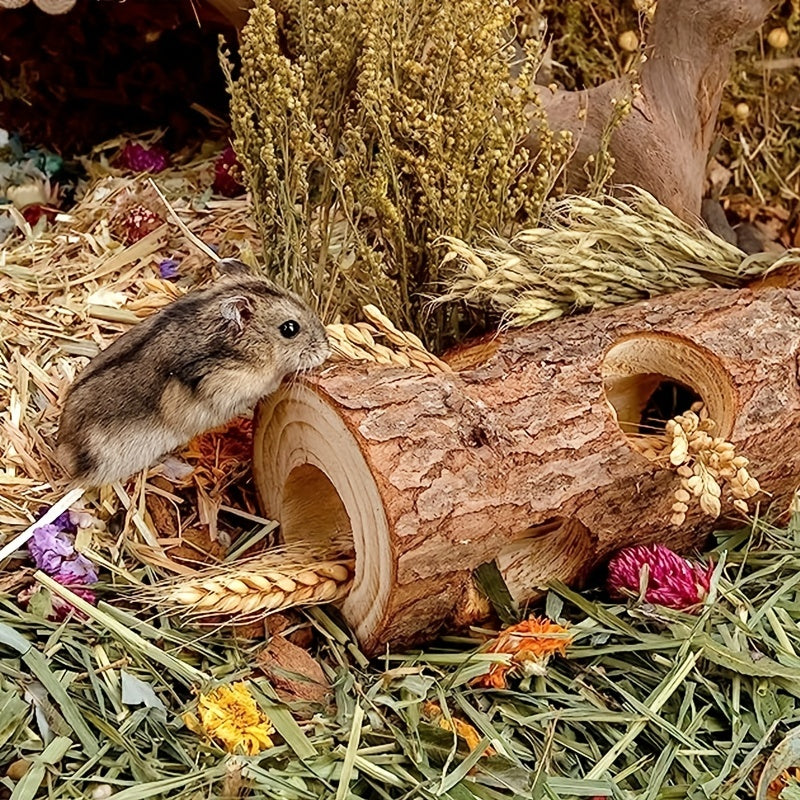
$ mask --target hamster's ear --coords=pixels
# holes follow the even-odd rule
[[[216,264],[216,268],[221,276],[232,276],[236,277],[252,274],[252,269],[242,261],[234,258],[220,259]]]
[[[243,331],[246,322],[250,320],[253,314],[253,308],[250,300],[246,297],[241,295],[229,297],[222,300],[219,307],[221,316],[225,323],[235,326],[239,332]]]

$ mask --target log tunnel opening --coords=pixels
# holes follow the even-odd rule
[[[352,588],[341,604],[342,613],[360,639],[367,639],[382,617],[392,582],[392,553],[387,521],[377,486],[358,444],[338,413],[309,387],[296,384],[282,388],[258,404],[254,426],[253,477],[261,506],[267,516],[280,522],[281,537],[286,544],[307,543],[311,547],[342,554],[341,541],[355,556],[355,574]]]
[[[555,517],[543,523],[526,529],[499,553],[495,562],[514,601],[519,605],[536,598],[545,590],[549,581],[555,576],[567,582],[580,578],[583,571],[592,560],[596,547],[595,538],[587,527],[577,520],[561,517]]]
[[[606,352],[601,368],[606,399],[622,432],[629,438],[662,434],[667,420],[688,410],[695,401],[702,401],[718,427],[718,435],[728,438],[734,426],[735,391],[728,373],[717,356],[710,351],[674,334],[647,332],[624,337],[613,344]]]

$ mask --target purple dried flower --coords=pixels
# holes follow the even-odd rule
[[[129,142],[122,148],[117,159],[117,165],[135,172],[159,173],[169,166],[169,156],[165,149],[157,145],[147,148],[138,143]]]
[[[65,511],[49,524],[61,531],[69,533],[74,533],[76,529],[76,525],[72,522],[70,510]],[[50,506],[43,506],[36,515],[36,519],[40,519],[50,508]]]
[[[98,579],[94,566],[86,557],[80,554],[76,554],[74,558],[68,561],[63,561],[58,571],[53,574],[54,579],[65,585],[84,584],[82,585],[96,583]]]
[[[50,574],[59,570],[65,558],[69,558],[75,553],[73,545],[67,534],[53,524],[42,526],[36,529],[28,543],[28,550],[38,568]]]
[[[174,259],[170,258],[162,260],[159,264],[159,271],[162,279],[173,279],[179,277],[179,272],[178,268],[180,262]]]
[[[610,561],[608,567],[608,585],[610,593],[615,596],[640,593],[640,573],[646,565],[648,569],[648,579],[644,597],[645,602],[655,603],[680,610],[696,610],[708,594],[713,566],[704,567],[683,558],[662,544],[628,547],[618,552]]]

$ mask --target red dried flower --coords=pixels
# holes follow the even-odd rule
[[[686,611],[697,611],[709,592],[713,564],[705,567],[683,558],[663,545],[653,544],[626,548],[618,552],[611,560],[608,566],[608,589],[613,596],[639,595],[642,570],[647,569],[647,585],[644,595],[644,601]]]
[[[244,188],[238,180],[236,175],[241,169],[233,148],[229,145],[222,151],[215,164],[215,173],[213,185],[214,191],[227,197],[232,197],[244,192]]]
[[[169,155],[165,149],[158,145],[147,148],[138,143],[129,142],[121,150],[116,160],[116,166],[136,172],[158,173],[169,167]]]
[[[162,225],[163,219],[154,211],[141,204],[134,204],[124,210],[114,221],[114,227],[121,239],[128,245],[138,241]]]
[[[26,221],[33,227],[43,215],[47,218],[48,222],[52,222],[58,213],[58,210],[41,204],[32,204],[24,208],[21,212]]]

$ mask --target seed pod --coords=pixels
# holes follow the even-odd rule
[[[226,588],[233,593],[240,595],[245,595],[252,591],[250,587],[245,583],[243,581],[236,578],[232,578],[227,581]]]
[[[684,432],[680,429],[676,429],[675,436],[670,453],[670,462],[676,466],[683,464],[686,460],[688,456],[689,447],[689,443]]]
[[[750,108],[748,104],[744,102],[740,102],[735,106],[734,111],[734,117],[737,121],[742,122],[746,122],[750,115]]]
[[[319,575],[314,570],[305,570],[295,575],[294,578],[297,583],[306,586],[312,587],[317,585],[320,581]]]
[[[704,513],[717,518],[721,512],[721,504],[719,498],[705,493],[700,496],[700,506]]]
[[[280,573],[273,571],[266,571],[264,575],[283,591],[289,593],[294,592],[296,588],[296,583],[290,578]]]
[[[691,478],[687,479],[687,485],[688,489],[692,492],[695,497],[699,497],[703,492],[703,482],[702,478],[698,475],[693,475]]]
[[[776,27],[770,31],[767,37],[767,41],[771,47],[777,50],[785,49],[789,44],[790,40],[788,32],[784,27]]]
[[[626,52],[635,52],[639,46],[639,39],[636,33],[630,29],[619,34],[617,41],[620,49]]]
[[[263,592],[271,592],[275,588],[274,584],[263,576],[253,573],[249,573],[241,579],[254,589]]]
[[[170,599],[175,602],[182,605],[193,605],[197,603],[197,601],[203,597],[203,593],[194,588],[185,588],[173,594]]]
[[[331,579],[341,583],[348,579],[350,577],[350,573],[346,566],[342,564],[328,564],[322,566],[318,569],[318,573],[323,577]]]

